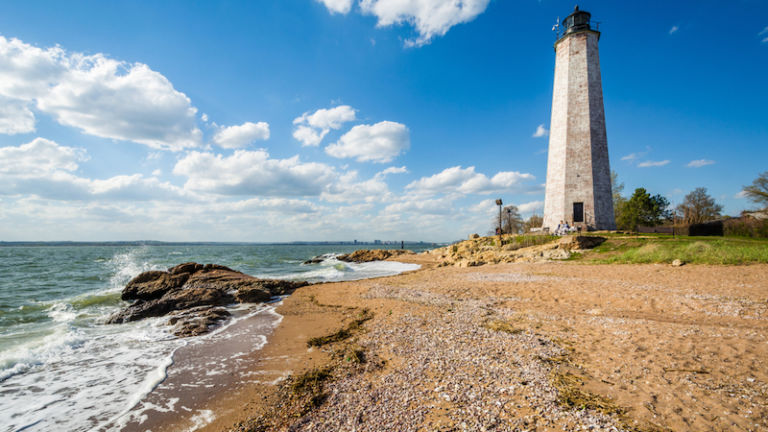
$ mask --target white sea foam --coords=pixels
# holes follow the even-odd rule
[[[103,325],[97,324],[118,309],[116,305],[107,306],[99,304],[89,305],[83,310],[78,310],[72,305],[78,301],[86,301],[93,296],[110,296],[135,275],[153,267],[142,258],[142,249],[117,254],[105,264],[113,270],[109,285],[99,291],[41,304],[50,321],[30,324],[20,328],[24,333],[24,341],[0,351],[0,392],[3,396],[0,412],[3,430],[75,430],[109,429],[108,425],[122,413],[127,411],[163,380],[174,351],[186,342],[172,336],[162,319],[151,319],[140,322],[121,325]],[[84,315],[87,322],[78,322]]]
[[[201,428],[210,423],[215,419],[215,415],[212,410],[199,410],[197,414],[193,415],[190,420],[192,422],[192,426],[185,431],[191,432]]]
[[[321,282],[357,280],[378,277],[395,275],[403,272],[417,270],[421,266],[417,264],[404,263],[392,261],[376,261],[361,263],[339,261],[336,254],[327,254],[322,256],[323,261],[317,264],[311,264],[305,266],[314,269],[301,272],[292,273],[279,277],[285,279],[303,279],[315,282]],[[260,277],[270,277],[265,274]]]
[[[261,313],[275,315],[272,325],[277,326],[283,317],[274,312],[281,299],[262,305],[239,305],[230,309],[236,317],[209,334],[191,339],[178,339],[171,334],[164,318],[154,318],[132,323],[116,325],[101,325],[107,317],[118,309],[117,294],[131,278],[144,271],[166,267],[149,260],[149,248],[140,247],[116,254],[102,263],[109,271],[108,280],[101,289],[64,299],[33,304],[51,321],[26,324],[2,336],[12,338],[18,332],[17,343],[0,351],[0,392],[3,396],[0,406],[0,429],[37,431],[52,430],[118,430],[129,421],[141,421],[149,410],[176,410],[179,406],[172,400],[164,401],[161,406],[145,404],[146,396],[166,378],[175,350],[186,344],[204,344],[217,339],[248,338],[251,350],[261,349],[266,343],[266,335],[248,333],[247,326],[236,326],[240,321]],[[329,254],[321,264],[296,267],[307,270],[281,276],[282,278],[327,281],[351,280],[390,275],[417,269],[418,265],[394,262],[344,263]],[[212,413],[198,411],[195,415],[196,429],[213,420]],[[248,353],[231,351],[225,361],[239,362]],[[206,365],[212,377],[222,372],[217,364]]]

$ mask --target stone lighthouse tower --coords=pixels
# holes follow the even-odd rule
[[[553,232],[561,220],[571,225],[593,230],[610,230],[615,228],[604,110],[598,49],[599,32],[591,28],[590,13],[579,10],[577,5],[574,12],[561,21],[565,31],[555,44],[556,58],[553,99],[551,116],[544,216],[543,226]]]

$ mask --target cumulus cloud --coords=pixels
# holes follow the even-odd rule
[[[715,162],[714,160],[700,159],[696,160],[693,160],[687,164],[687,167],[698,168],[705,166],[714,164]]]
[[[405,189],[417,195],[443,193],[478,194],[486,194],[511,189],[526,180],[531,180],[535,178],[532,174],[513,172],[499,172],[490,178],[483,174],[475,172],[475,167],[471,166],[466,168],[455,166],[429,177],[424,177],[407,185]]]
[[[404,124],[388,121],[384,121],[371,125],[358,125],[352,128],[335,143],[328,146],[325,150],[328,155],[338,158],[354,158],[360,162],[369,162],[385,163],[389,162],[410,147],[409,130]]]
[[[178,199],[186,195],[181,189],[166,182],[162,182],[153,177],[146,178],[139,174],[115,176],[107,179],[88,179],[74,174],[81,162],[87,161],[88,157],[84,150],[60,145],[53,141],[42,138],[37,138],[21,146],[0,147],[0,180],[4,186],[0,194],[11,195],[23,194],[58,200],[115,200],[136,201]]]
[[[244,147],[257,140],[267,140],[270,136],[269,124],[265,122],[260,122],[256,123],[250,122],[243,123],[245,124],[220,128],[213,138],[214,142],[221,147],[231,149]]]
[[[351,9],[354,0],[315,0],[324,4],[328,10],[332,13],[347,14]]]
[[[0,174],[26,178],[44,176],[59,171],[69,172],[74,171],[78,168],[78,162],[85,162],[88,158],[84,149],[61,146],[55,142],[44,138],[36,138],[31,142],[17,146],[0,147]]]
[[[388,205],[384,210],[384,213],[395,214],[409,212],[416,213],[420,215],[448,215],[453,213],[452,199],[446,197],[427,199],[419,199],[411,197],[404,197],[402,201]]]
[[[493,215],[497,214],[498,210],[498,206],[493,199],[487,199],[469,207],[468,206],[468,211],[470,214],[489,215]]]
[[[361,201],[370,203],[384,201],[391,195],[388,186],[384,180],[384,175],[378,173],[372,178],[364,181],[360,180],[357,171],[350,171],[338,177],[338,180],[329,185],[326,191],[322,193],[321,199],[330,202],[344,202],[348,203]]]
[[[397,174],[404,173],[408,173],[407,167],[403,166],[401,167],[390,167],[378,173],[377,175]]]
[[[356,110],[347,105],[342,105],[328,109],[319,109],[313,113],[306,112],[301,116],[294,119],[293,124],[297,125],[292,136],[303,144],[303,146],[318,146],[322,140],[332,129],[337,130],[341,128],[344,123],[356,120]]]
[[[670,163],[670,160],[654,161],[649,160],[640,163],[636,166],[641,167],[657,167],[664,166]]]
[[[675,25],[670,28],[669,33],[671,35],[675,33],[679,30],[679,27],[676,25]]]
[[[360,8],[363,13],[373,15],[378,19],[377,26],[384,27],[393,25],[408,24],[415,28],[419,37],[407,39],[404,44],[408,47],[417,47],[428,43],[435,37],[445,35],[449,29],[455,25],[471,21],[486,10],[490,0],[412,0],[408,1],[398,0],[360,0]]]
[[[0,95],[0,134],[12,135],[16,134],[34,132],[35,130],[35,118],[27,103],[23,101],[7,98]]]
[[[527,213],[531,213],[535,212],[542,211],[544,207],[544,201],[533,201],[531,202],[525,203],[518,206],[519,211],[524,214]]]
[[[300,161],[298,156],[285,159],[272,159],[266,150],[260,149],[255,151],[237,150],[231,156],[225,157],[219,154],[193,151],[177,162],[173,170],[174,174],[187,177],[184,189],[230,195],[281,196],[317,196],[335,179],[336,174],[333,168],[325,164],[311,162],[305,163]]]
[[[220,213],[241,212],[246,212],[256,210],[280,213],[282,215],[286,214],[299,213],[303,214],[310,213],[315,213],[319,211],[320,207],[312,202],[298,199],[280,198],[253,198],[232,202],[218,203],[213,210]]]
[[[545,128],[544,124],[541,124],[537,126],[536,130],[532,136],[532,137],[537,138],[544,137],[549,135],[549,130]]]
[[[28,132],[31,112],[27,109],[33,103],[38,111],[52,116],[60,124],[76,128],[87,134],[105,138],[137,142],[154,148],[176,150],[197,146],[200,142],[202,134],[196,124],[196,110],[187,96],[176,90],[166,77],[141,63],[128,63],[107,58],[102,54],[87,55],[79,53],[70,53],[59,47],[43,49],[27,44],[17,39],[6,39],[0,35],[0,96],[13,101],[16,107],[15,114],[22,112],[26,120],[22,129]],[[28,107],[20,112],[18,106]]]

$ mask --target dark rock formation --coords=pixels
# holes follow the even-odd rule
[[[597,236],[567,236],[559,241],[560,248],[567,250],[571,250],[580,249],[578,250],[590,249],[600,245],[601,244],[606,241],[606,238]]]
[[[212,264],[184,263],[171,268],[166,271],[150,271],[142,273],[130,281],[124,289],[121,296],[123,300],[135,300],[132,304],[109,318],[108,323],[121,323],[165,315],[175,311],[184,311],[172,318],[172,324],[181,323],[177,333],[187,335],[204,333],[212,325],[228,317],[229,313],[224,309],[212,307],[236,303],[253,302],[262,302],[268,300],[273,296],[287,294],[309,283],[280,280],[263,280],[247,275],[224,266]]]
[[[303,265],[304,264],[306,265],[311,264],[317,264],[322,262],[334,256],[334,254],[321,254],[323,255],[316,256],[308,260],[304,261]]]
[[[348,262],[354,262],[358,263],[374,261],[381,261],[393,257],[408,253],[409,254],[414,253],[409,250],[397,249],[389,250],[379,249],[377,250],[357,250],[350,254],[341,255],[337,257],[338,260]]]
[[[224,307],[201,306],[191,309],[172,312],[168,324],[175,326],[174,331],[175,335],[181,337],[187,337],[200,335],[208,332],[222,321],[228,319],[231,315]]]

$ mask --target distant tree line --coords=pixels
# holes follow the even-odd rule
[[[709,195],[706,188],[700,187],[688,193],[677,207],[671,208],[669,200],[660,194],[652,195],[644,188],[637,188],[629,199],[623,196],[624,184],[619,182],[617,174],[613,171],[611,175],[612,191],[617,229],[633,231],[637,230],[639,226],[653,226],[676,223],[682,225],[695,225],[717,220],[726,219],[723,215],[723,206],[717,203],[714,198]],[[744,195],[752,201],[762,207],[755,212],[743,212],[743,214],[750,214],[761,213],[760,217],[753,221],[729,221],[726,225],[726,234],[740,235],[765,236],[768,229],[768,171],[762,173],[754,180],[752,184],[743,188]]]

